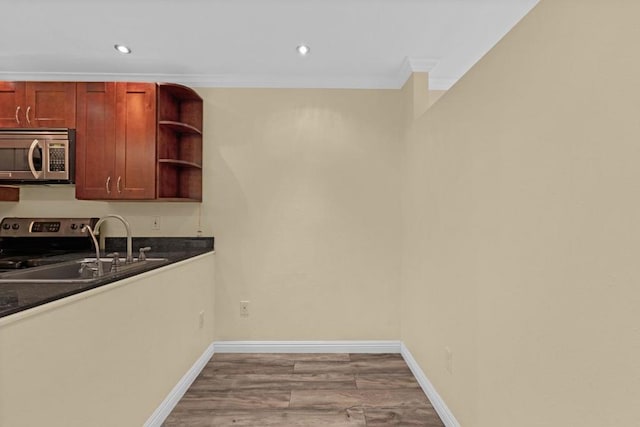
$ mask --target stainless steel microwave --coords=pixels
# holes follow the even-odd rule
[[[29,184],[52,183],[73,183],[75,166],[75,129],[0,129],[0,183],[22,183]]]

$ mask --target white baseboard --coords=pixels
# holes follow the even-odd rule
[[[403,342],[399,341],[219,341],[211,344],[178,383],[145,423],[143,427],[160,427],[207,363],[215,353],[400,353],[446,427],[460,427],[460,425],[424,373]]]
[[[213,344],[215,353],[401,353],[401,341],[218,341]]]
[[[214,354],[214,344],[211,344],[185,374],[144,424],[144,427],[160,427],[165,420],[191,385],[202,370]]]
[[[428,379],[404,343],[401,343],[401,353],[405,361],[416,378],[423,391],[431,402],[434,408],[442,420],[446,427],[460,427],[460,425],[452,413],[434,387]]]

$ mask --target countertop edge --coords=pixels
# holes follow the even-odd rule
[[[75,303],[91,297],[101,293],[108,292],[143,278],[163,273],[171,269],[177,268],[204,258],[215,255],[215,251],[210,251],[173,262],[162,266],[111,282],[106,283],[96,287],[78,292],[71,295],[32,307],[1,317],[0,318],[0,327],[31,317],[39,315],[66,305]]]

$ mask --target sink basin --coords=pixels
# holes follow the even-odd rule
[[[60,263],[0,274],[0,283],[5,282],[23,282],[27,283],[36,282],[50,283],[54,282],[61,283],[88,283],[106,278],[111,278],[126,273],[141,272],[169,262],[167,258],[148,258],[142,262],[135,259],[133,264],[125,264],[125,258],[120,258],[121,265],[114,271],[111,271],[112,258],[100,258],[104,273],[102,276],[94,277],[94,272],[90,267],[95,267],[96,258],[83,258],[83,259],[65,262]]]

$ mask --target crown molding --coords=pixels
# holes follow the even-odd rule
[[[437,78],[429,77],[429,90],[449,90],[457,81],[457,79],[449,78]]]
[[[400,68],[397,78],[396,87],[399,88],[403,87],[406,82],[410,77],[413,73],[418,72],[432,72],[430,71],[438,65],[438,61],[433,59],[419,58],[405,57],[405,58]]]
[[[176,74],[154,73],[91,73],[71,72],[67,73],[4,71],[0,71],[0,80],[29,81],[129,81],[152,82],[172,82],[193,87],[252,88],[306,88],[329,89],[400,89],[413,72],[429,72],[437,65],[437,61],[429,59],[411,58],[405,58],[401,67],[395,75],[349,75],[335,76],[313,75],[283,75],[237,74]],[[456,81],[452,79],[436,79],[430,78],[430,88],[436,90],[446,90]]]
[[[333,76],[303,75],[276,75],[210,74],[115,73],[59,73],[37,72],[0,72],[0,80],[33,81],[128,81],[151,82],[170,82],[195,87],[252,88],[314,88],[337,89],[397,89],[397,79],[393,77],[372,75],[358,76]]]

